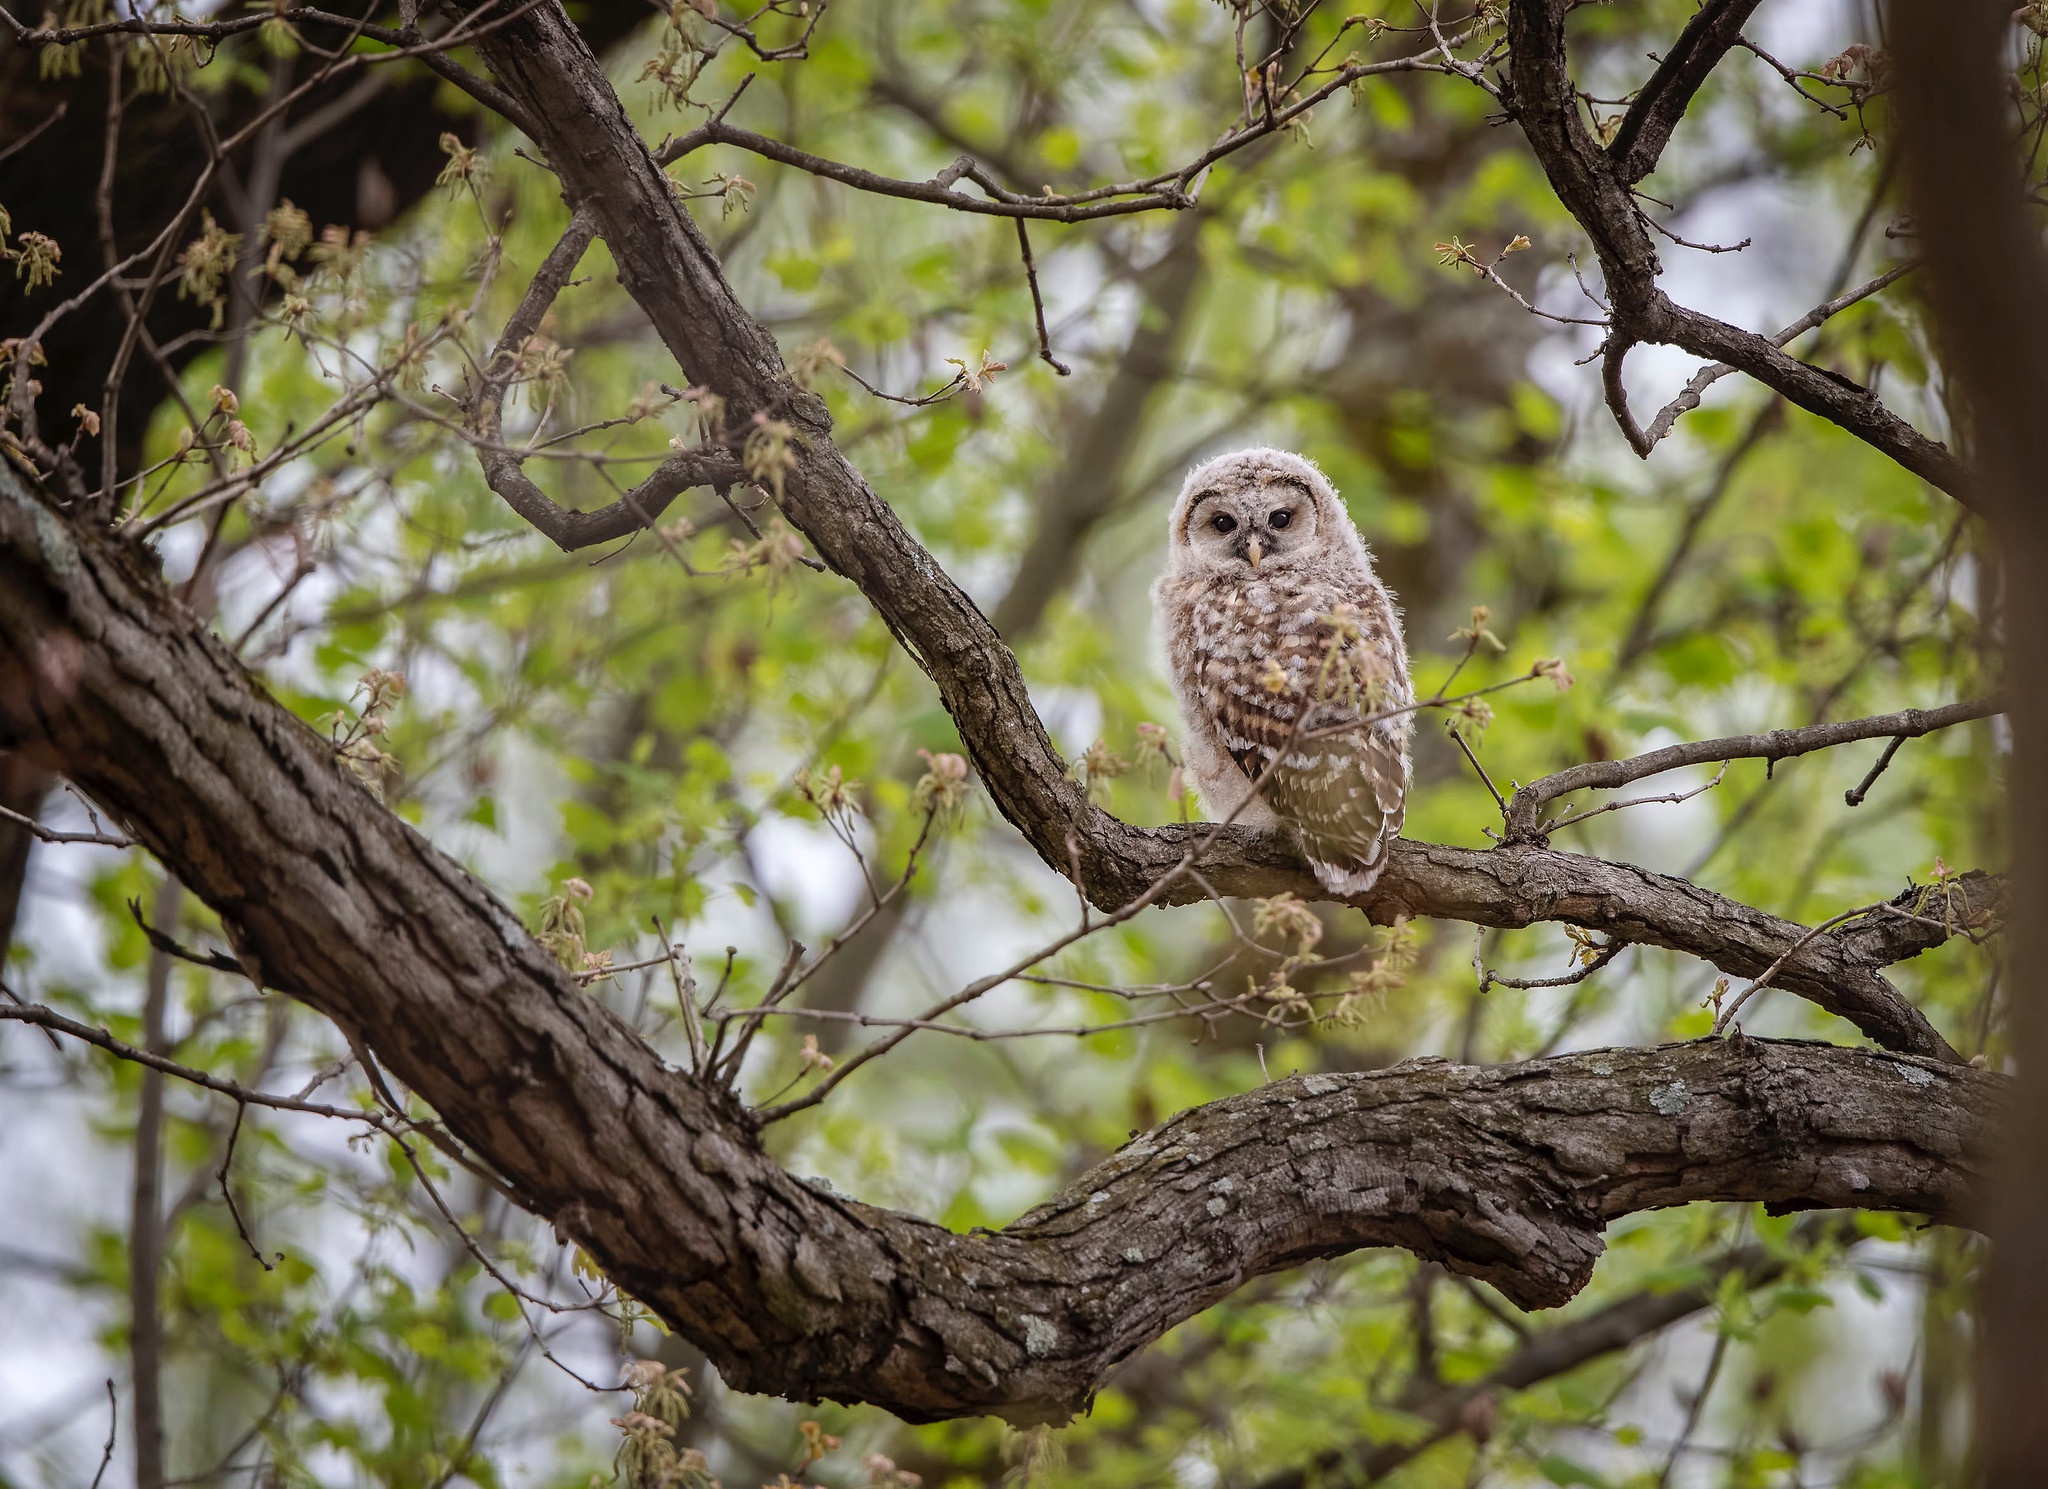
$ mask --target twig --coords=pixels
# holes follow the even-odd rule
[[[245,1245],[265,1271],[275,1270],[272,1261],[266,1259],[254,1241],[230,1187],[229,1175],[240,1130],[247,1104],[238,1100],[221,1165],[216,1175],[226,1206]],[[284,1255],[281,1251],[276,1258],[281,1261]]]
[[[1810,929],[1782,954],[1717,1017],[1711,1032],[1715,1035],[1723,1033],[1735,1015],[1753,995],[1769,985],[1778,972],[1799,952],[1825,932],[1849,920],[1885,909],[1888,902],[1877,902],[1840,913]]]
[[[1493,797],[1504,819],[1507,811],[1507,803],[1479,761],[1460,729],[1452,728],[1448,732]]]
[[[1038,341],[1038,355],[1062,377],[1071,376],[1071,368],[1057,359],[1050,349],[1045,310],[1032,250],[1025,221],[1021,216],[1015,219],[1016,234],[1033,303]]]
[[[550,1363],[593,1393],[605,1394],[617,1389],[598,1385],[555,1356],[523,1305],[529,1302],[551,1313],[603,1311],[603,1299],[580,1303],[560,1303],[538,1297],[523,1289],[503,1272],[456,1216],[428,1175],[416,1152],[403,1139],[394,1138],[432,1204],[463,1246],[489,1276],[512,1297],[534,1345]]]
[[[108,1379],[105,1384],[109,1405],[109,1433],[103,1448],[102,1460],[91,1484],[91,1489],[99,1489],[110,1462],[116,1441],[118,1422],[118,1403],[113,1379]],[[61,107],[58,112],[61,117]]]
[[[1710,781],[1689,790],[1658,796],[1639,797],[1608,804],[1543,824],[1540,832],[1546,834],[1570,826],[1576,825],[1601,814],[1644,804],[1676,804],[1689,800],[1722,784],[1729,762],[1723,759],[1717,774]]]
[[[0,163],[29,146],[46,131],[62,120],[68,110],[69,100],[60,100],[49,115],[25,134],[0,149]]]
[[[684,1027],[690,1050],[693,1074],[703,1074],[708,1068],[708,1057],[695,999],[695,975],[686,978],[678,962],[688,955],[683,952],[680,958],[659,916],[655,915],[651,920],[669,955],[661,959],[668,966],[678,1003],[679,1017]]]
[[[1481,950],[1485,930],[1482,926],[1475,931],[1472,964],[1479,977],[1479,994],[1486,994],[1492,986],[1501,986],[1519,990],[1543,989],[1575,985],[1607,966],[1631,943],[1614,939],[1599,947],[1592,957],[1576,970],[1556,977],[1546,978],[1518,979],[1498,975],[1484,965]]]
[[[1888,767],[1899,749],[1909,736],[1901,734],[1892,738],[1870,770],[1857,786],[1845,792],[1845,804],[1853,808],[1861,805],[1877,779]]]
[[[133,839],[100,832],[82,833],[68,833],[45,828],[33,817],[5,807],[0,807],[0,820],[11,821],[40,841],[52,844],[87,844],[123,848],[135,846]]]

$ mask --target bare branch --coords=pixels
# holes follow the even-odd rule
[[[2004,712],[2004,694],[1996,695],[1930,710],[1910,709],[1886,715],[1675,745],[1626,759],[1583,763],[1547,776],[1517,791],[1506,813],[1509,841],[1537,841],[1556,824],[1538,824],[1538,811],[1547,802],[1581,789],[1610,789],[1684,766],[1757,758],[1772,762],[1866,739],[1889,736],[1913,738]]]
[[[1676,126],[1685,116],[1702,84],[1731,47],[1740,43],[1742,28],[1761,0],[1707,0],[1694,14],[1622,119],[1606,151],[1620,180],[1630,186],[1652,173]]]
[[[521,469],[528,454],[505,445],[501,425],[503,399],[520,367],[523,352],[551,304],[566,285],[596,232],[590,218],[578,213],[543,262],[489,357],[480,386],[471,401],[470,423],[486,482],[516,513],[567,553],[651,528],[684,489],[707,484],[723,491],[744,476],[740,461],[726,449],[684,450],[668,457],[652,473],[613,504],[590,512],[569,511],[554,503]]]
[[[1886,288],[1919,266],[1919,259],[1914,259],[1901,264],[1811,310],[1773,337],[1774,344],[1781,348],[1809,330],[1813,329],[1844,309]],[[1714,363],[1700,369],[1687,383],[1679,395],[1663,407],[1643,435],[1643,453],[1669,435],[1678,418],[1698,407],[1705,389],[1738,369],[1727,363]]]
[[[1261,113],[1176,170],[1137,180],[1068,193],[1023,194],[1004,187],[976,162],[964,155],[931,181],[906,181],[832,160],[714,118],[663,145],[654,157],[663,167],[710,143],[732,146],[861,190],[983,215],[1075,222],[1161,209],[1185,209],[1196,205],[1196,183],[1211,166],[1253,143],[1285,129],[1324,100],[1366,78],[1408,72],[1455,72],[1464,76],[1464,64],[1446,64],[1435,50],[1375,63],[1356,63],[1334,70],[1329,80],[1282,108]],[[987,193],[986,200],[952,191],[953,182],[965,178]],[[1472,34],[1469,28],[1445,44],[1456,45]]]
[[[134,846],[132,840],[121,836],[99,832],[77,833],[57,831],[43,827],[35,818],[0,805],[0,820],[11,822],[38,840],[49,844],[89,844],[121,848]]]
[[[1593,241],[1606,280],[1612,330],[1602,348],[1607,401],[1632,449],[1646,457],[1655,443],[1629,414],[1621,387],[1621,363],[1634,344],[1669,344],[1744,372],[1801,408],[1832,422],[1967,505],[1973,502],[1967,473],[1952,453],[1889,410],[1869,388],[1788,355],[1777,341],[1672,302],[1657,282],[1662,267],[1627,178],[1613,155],[1600,147],[1582,118],[1567,61],[1565,23],[1574,0],[1511,0],[1508,16],[1509,85],[1503,92],[1504,107],[1521,126],[1559,199]],[[1713,30],[1745,5],[1743,0],[1706,5],[1696,14],[1697,42],[1671,71],[1669,92],[1645,90],[1639,133],[1633,136],[1628,158],[1653,160],[1662,143],[1653,130],[1665,116],[1662,98],[1690,97],[1693,71],[1720,58],[1738,34]]]

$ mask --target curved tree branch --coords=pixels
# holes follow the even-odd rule
[[[680,493],[694,485],[712,485],[723,491],[742,477],[741,462],[727,450],[686,450],[665,459],[652,473],[613,504],[591,512],[570,511],[556,504],[523,472],[524,455],[503,443],[502,412],[505,395],[520,371],[527,346],[596,234],[588,217],[578,213],[542,263],[492,351],[470,405],[469,420],[486,483],[523,519],[568,553],[651,528]]]

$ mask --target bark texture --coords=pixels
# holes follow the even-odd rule
[[[780,1170],[729,1092],[673,1069],[568,979],[497,899],[368,794],[335,760],[330,744],[265,695],[207,627],[168,596],[145,555],[70,519],[0,465],[0,747],[34,738],[217,913],[250,974],[301,998],[356,1035],[536,1212],[549,1217],[712,1359],[737,1389],[877,1403],[913,1421],[992,1412],[1020,1422],[1058,1420],[1083,1407],[1116,1363],[1255,1275],[1368,1245],[1399,1245],[1491,1282],[1524,1307],[1559,1304],[1586,1282],[1612,1217],[1698,1199],[1909,1210],[1967,1224],[1978,1208],[1979,1160],[2003,1096],[2000,1078],[1947,1062],[1814,1045],[1745,1041],[1588,1053],[1490,1070],[1419,1060],[1386,1072],[1296,1078],[1181,1114],[1004,1231],[966,1235],[840,1197]]]

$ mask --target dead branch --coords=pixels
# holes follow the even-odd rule
[[[1518,790],[1507,809],[1507,836],[1510,841],[1539,841],[1559,823],[1541,824],[1537,820],[1543,804],[1582,789],[1610,789],[1686,766],[1755,758],[1774,762],[1849,743],[1878,737],[1916,738],[1966,722],[2001,714],[2006,706],[2004,695],[1998,694],[1930,710],[1910,709],[1886,715],[1675,745],[1626,759],[1589,762],[1554,773]]]

